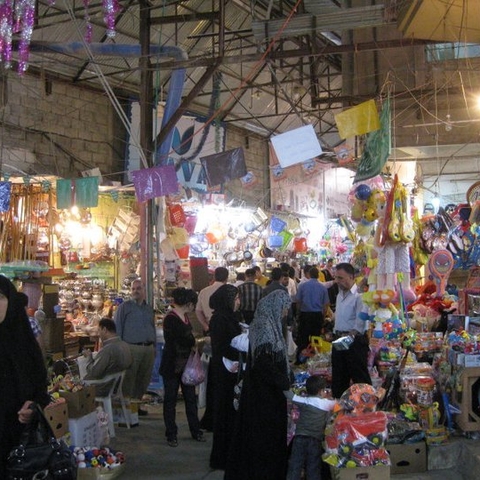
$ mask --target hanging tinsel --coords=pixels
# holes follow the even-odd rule
[[[107,28],[106,33],[107,37],[115,37],[115,19],[117,14],[121,9],[120,4],[119,6],[118,0],[103,0],[104,18],[105,23]]]
[[[24,74],[28,66],[29,48],[35,21],[35,10],[36,0],[0,0],[0,60],[6,69],[11,68],[12,58],[12,43],[13,35],[17,34],[19,36],[18,47],[18,74]],[[115,36],[115,30],[116,16],[122,8],[117,0],[103,0],[102,4],[106,29],[106,35],[111,38]],[[85,40],[90,43],[92,39],[92,26],[90,20],[89,8],[90,0],[83,0],[85,11],[85,19],[86,25]],[[54,5],[56,0],[48,0],[48,5]]]
[[[91,22],[91,18],[89,12],[89,8],[90,0],[83,0],[84,8],[84,17],[86,26],[85,27],[85,31],[84,38],[87,43],[91,43],[92,39],[93,28]]]

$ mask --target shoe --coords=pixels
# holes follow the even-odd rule
[[[138,410],[138,415],[141,416],[146,416],[150,413],[148,411],[140,408]]]
[[[171,447],[176,447],[178,446],[178,442],[176,437],[172,437],[172,438],[167,439],[167,444]]]
[[[197,441],[200,442],[206,442],[206,438],[204,437],[202,432],[198,432],[197,434],[192,435],[192,438]]]

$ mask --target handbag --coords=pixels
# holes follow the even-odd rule
[[[52,429],[41,408],[36,403],[29,406],[34,412],[32,420],[25,428],[21,436],[20,444],[10,451],[7,461],[7,480],[77,480],[77,467],[74,455],[64,441],[56,439]]]
[[[239,411],[240,399],[243,386],[243,356],[240,352],[239,357],[237,376],[237,380],[233,388],[233,406],[236,411]]]
[[[196,349],[195,352],[191,352],[186,364],[184,370],[182,374],[181,380],[184,385],[195,386],[201,384],[205,379],[205,373],[199,352]]]

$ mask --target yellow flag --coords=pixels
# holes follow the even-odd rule
[[[372,99],[358,105],[335,115],[335,119],[338,129],[340,137],[344,139],[352,137],[356,135],[361,135],[380,129],[380,124],[379,117],[376,106],[375,101]]]

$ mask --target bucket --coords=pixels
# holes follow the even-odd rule
[[[286,225],[286,222],[277,217],[273,216],[272,217],[270,223],[270,227],[272,231],[277,233],[281,232],[285,229]]]
[[[294,249],[296,253],[303,253],[307,252],[308,248],[307,245],[307,241],[305,237],[296,237],[294,240]]]
[[[187,259],[189,258],[189,254],[190,248],[189,244],[187,244],[176,249],[177,255],[178,255],[180,259]]]
[[[179,204],[173,204],[168,207],[170,220],[172,226],[183,226],[185,223],[186,218],[185,213],[183,207]]]
[[[430,377],[419,377],[415,380],[415,384],[417,395],[417,403],[420,405],[431,406],[433,402],[433,397],[435,385],[435,380]]]
[[[283,237],[279,235],[273,235],[269,236],[269,241],[268,241],[270,248],[280,248],[282,245],[283,241]]]

